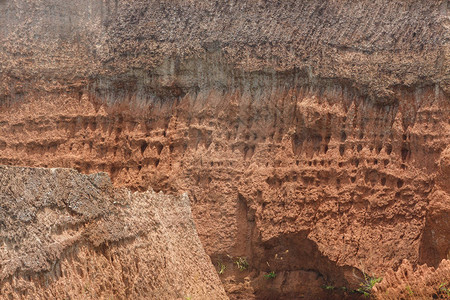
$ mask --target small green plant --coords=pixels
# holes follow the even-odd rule
[[[364,277],[364,282],[360,283],[360,288],[356,289],[355,291],[362,294],[367,297],[369,297],[372,289],[375,284],[381,282],[382,278],[380,277],[378,277],[370,276],[365,273],[363,273]]]
[[[446,286],[449,284],[446,282],[440,284],[438,289],[440,294],[446,294],[446,296],[450,298],[450,288]]]
[[[410,285],[406,286],[406,290],[410,296],[413,296],[414,294],[410,286],[408,286]]]
[[[226,269],[226,264],[225,266],[222,262],[218,262],[217,264],[218,270],[218,274],[221,275],[223,274]]]
[[[272,271],[269,273],[264,275],[265,278],[268,279],[274,279],[276,277],[276,273],[273,271]]]
[[[249,266],[249,265],[245,257],[237,257],[237,261],[236,259],[235,263],[240,271],[242,271],[246,270]]]
[[[332,285],[323,285],[323,289],[328,290],[330,291],[335,289],[336,288]]]

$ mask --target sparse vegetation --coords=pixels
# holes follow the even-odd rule
[[[235,263],[240,271],[242,271],[246,270],[249,266],[249,265],[245,257],[237,257],[237,261],[236,259]]]
[[[364,282],[360,283],[360,288],[356,289],[355,291],[362,294],[367,297],[369,297],[371,294],[372,289],[375,284],[381,282],[382,278],[380,277],[370,276],[363,272],[364,278]]]
[[[335,295],[337,296],[335,297],[344,297],[343,300],[347,296],[353,293],[360,293],[355,290],[350,289],[345,286],[337,287],[330,283],[325,283],[327,284],[322,285],[322,289],[323,289],[329,293]]]
[[[439,293],[440,294],[446,296],[450,299],[450,287],[448,287],[448,282],[445,282],[440,284],[438,289]]]
[[[86,294],[90,294],[90,289],[89,285],[85,284],[84,287],[84,291]]]
[[[273,271],[272,271],[269,273],[264,275],[265,278],[268,279],[274,279],[276,277],[276,273]]]
[[[226,268],[226,265],[219,261],[217,264],[218,270],[218,274],[221,275],[225,272]]]
[[[408,286],[410,285],[406,286],[406,289],[408,293],[408,295],[413,296],[414,294],[410,286]]]

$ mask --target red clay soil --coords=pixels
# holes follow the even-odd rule
[[[107,171],[115,185],[141,191],[151,188],[171,194],[188,193],[197,229],[204,248],[218,269],[226,267],[220,276],[231,299],[333,299],[359,297],[349,292],[365,280],[363,273],[381,277],[389,269],[397,270],[405,258],[414,268],[420,264],[436,267],[450,254],[450,92],[447,1],[166,1],[70,2],[55,0],[53,6],[28,0],[0,1],[0,10],[6,17],[0,19],[1,110],[0,115],[0,164],[48,167],[72,167],[84,173]],[[238,258],[244,258],[249,265],[241,272],[237,267]],[[273,270],[276,278],[266,278]],[[54,34],[46,33],[50,25]]]

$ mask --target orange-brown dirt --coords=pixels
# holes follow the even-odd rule
[[[60,0],[52,0],[51,4],[25,0],[1,1],[0,36],[0,96],[3,101],[0,113],[0,164],[48,167],[72,167],[84,173],[107,171],[115,185],[142,191],[151,188],[171,194],[188,193],[198,232],[204,248],[214,264],[227,266],[220,278],[231,299],[309,299],[358,297],[345,291],[331,292],[323,286],[357,288],[364,277],[363,272],[380,277],[389,269],[397,269],[405,258],[415,267],[420,264],[436,267],[450,255],[450,163],[449,34],[448,1],[201,1],[80,1],[67,3]],[[250,265],[240,272],[234,262],[244,256]],[[272,270],[277,274],[272,280],[263,276]]]
[[[132,193],[128,190],[114,188],[107,174],[82,175],[72,169],[40,169],[0,166],[0,207],[1,225],[0,240],[0,299],[185,299],[190,297],[194,299],[228,299],[210,260],[204,251],[195,229],[187,195],[176,197],[150,191],[143,193]]]
[[[391,270],[385,274],[383,281],[374,287],[374,294],[377,299],[446,299],[450,299],[450,284],[449,280],[450,276],[450,260],[443,259],[438,268],[429,267],[425,265],[418,266],[415,271],[413,267],[406,259],[401,265],[396,272]]]
[[[1,163],[18,165],[74,167],[84,172],[108,171],[116,184],[138,189],[154,188],[174,193],[188,192],[192,199],[193,211],[203,245],[214,261],[226,261],[230,271],[234,262],[226,255],[247,257],[250,268],[242,274],[231,273],[244,281],[244,275],[261,279],[263,272],[276,271],[279,279],[301,276],[303,282],[314,281],[317,288],[329,281],[335,285],[356,284],[361,275],[355,276],[353,267],[378,274],[392,267],[398,267],[402,259],[434,265],[449,254],[448,233],[448,149],[440,154],[440,147],[448,147],[448,110],[436,109],[444,106],[433,92],[422,96],[422,106],[415,123],[404,130],[400,111],[382,113],[368,103],[355,99],[346,108],[341,100],[292,91],[273,95],[272,99],[255,104],[238,95],[210,96],[201,100],[201,109],[196,111],[195,102],[187,97],[176,103],[159,108],[160,115],[152,122],[152,113],[143,116],[134,108],[118,107],[109,111],[106,105],[97,108],[84,94],[80,99],[58,95],[19,104],[0,113],[2,138]],[[255,281],[252,288],[267,290],[268,283]],[[294,293],[300,292],[297,287],[291,287]],[[231,102],[237,98],[240,104]]]

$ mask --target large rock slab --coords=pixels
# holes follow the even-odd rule
[[[83,175],[72,169],[53,169],[10,167],[0,166],[0,299],[101,299],[227,299],[219,278],[201,244],[194,225],[187,195],[176,197],[150,191],[143,193],[132,193],[128,190],[113,188],[107,173]]]

